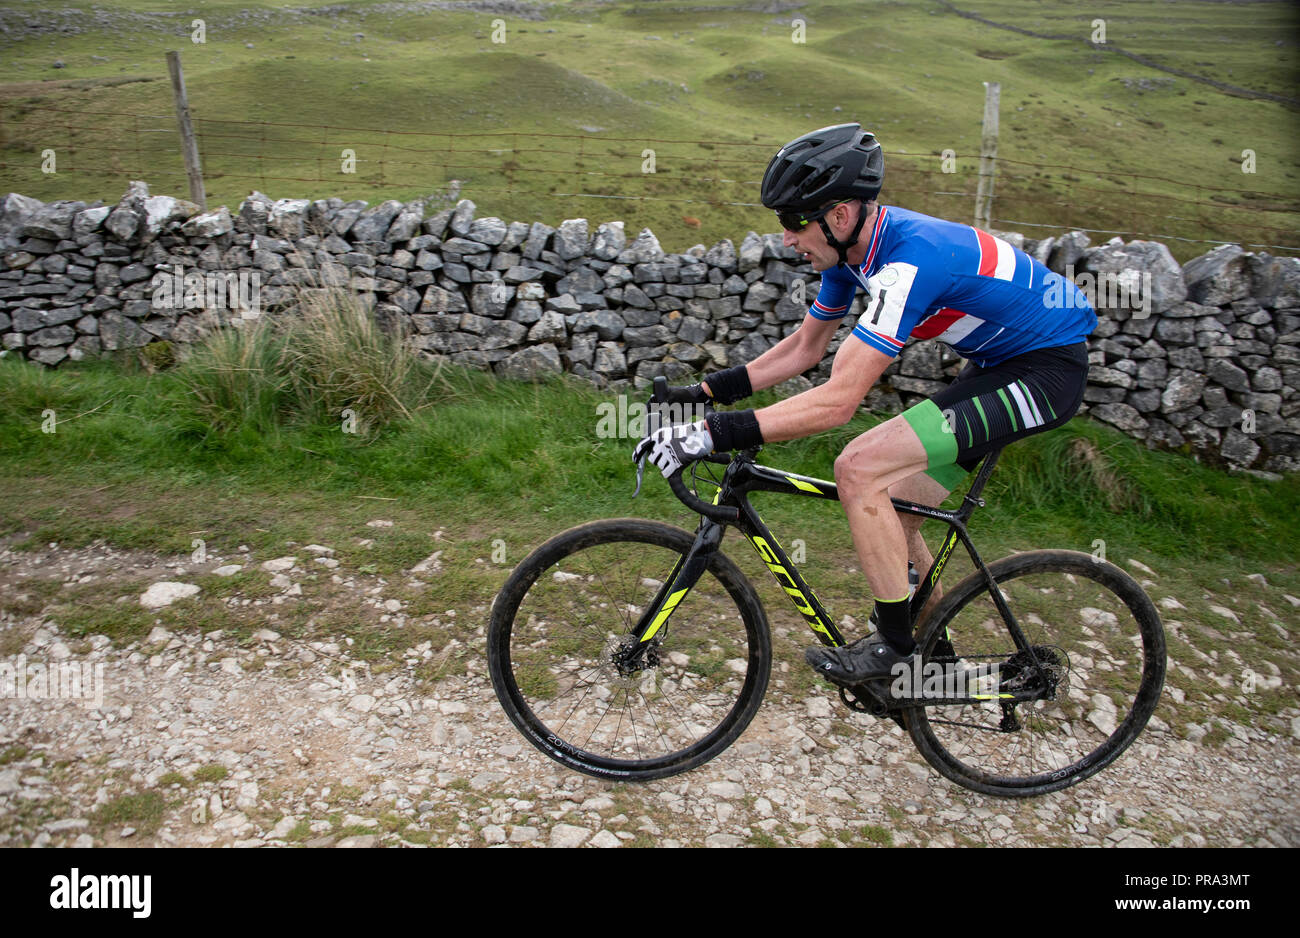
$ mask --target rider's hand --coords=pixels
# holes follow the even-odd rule
[[[643,438],[634,450],[633,459],[638,462],[645,458],[658,467],[665,478],[670,477],[687,464],[703,458],[713,452],[713,441],[706,422],[702,420],[691,424],[666,426]]]
[[[666,398],[662,403],[673,404],[695,405],[712,403],[713,399],[703,387],[702,382],[687,386],[670,387]]]

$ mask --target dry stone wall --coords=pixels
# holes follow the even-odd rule
[[[264,315],[285,315],[304,290],[346,289],[362,295],[384,327],[404,331],[414,351],[525,380],[568,371],[603,387],[643,385],[658,374],[682,381],[707,370],[751,360],[798,327],[817,288],[817,275],[772,233],[668,254],[648,228],[631,238],[620,221],[566,220],[556,227],[477,216],[474,202],[414,201],[275,200],[254,191],[233,214],[225,207],[206,213],[135,181],[116,205],[38,201],[12,192],[0,199],[0,343],[5,351],[49,366],[160,342],[191,343],[211,330]],[[1084,406],[1092,416],[1156,447],[1181,449],[1213,462],[1263,474],[1300,469],[1300,259],[1251,253],[1227,244],[1180,266],[1162,243],[1114,240],[1094,247],[1081,231],[1033,241],[1014,233],[999,234],[1094,295],[1100,325],[1089,341],[1092,369]],[[962,365],[948,348],[929,340],[909,344],[865,403],[874,410],[894,413],[943,386]],[[791,384],[791,391],[828,378],[829,357]],[[831,347],[837,348],[862,307],[859,297]]]

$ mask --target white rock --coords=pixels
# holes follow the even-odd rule
[[[605,848],[620,847],[621,843],[616,835],[607,830],[601,830],[590,840],[589,845],[593,847]]]
[[[261,564],[261,568],[269,572],[280,572],[289,570],[296,564],[297,558],[293,556],[287,556],[266,561]]]
[[[1234,622],[1240,623],[1238,615],[1232,610],[1222,606],[1210,604],[1209,609],[1217,614]]]
[[[827,698],[817,695],[806,698],[805,705],[809,717],[816,718],[825,718],[831,716],[831,707],[830,702]]]
[[[233,220],[227,208],[223,205],[216,211],[193,216],[182,225],[182,233],[191,237],[200,237],[210,239],[216,238],[233,230]]]
[[[377,846],[378,838],[376,835],[348,836],[337,843],[336,847],[341,848],[371,848]]]
[[[140,598],[140,604],[146,608],[155,609],[167,606],[178,600],[192,596],[200,592],[200,587],[196,585],[176,582],[159,582],[151,585]]]
[[[1086,624],[1093,626],[1113,627],[1118,623],[1118,619],[1116,615],[1108,611],[1101,610],[1091,607],[1085,607],[1080,610],[1080,614]]]
[[[410,572],[415,573],[437,572],[441,570],[441,565],[440,556],[443,551],[439,550],[434,552],[423,560],[411,568]]]
[[[581,846],[592,836],[592,831],[586,828],[560,823],[551,830],[550,843],[551,848],[573,848]]]
[[[742,798],[745,793],[744,788],[738,783],[725,781],[709,783],[707,787],[709,794],[721,798]]]
[[[236,564],[229,564],[216,568],[213,572],[214,574],[225,577],[233,576],[243,569],[242,565]]]

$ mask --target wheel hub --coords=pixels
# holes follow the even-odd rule
[[[657,638],[646,644],[639,643],[634,636],[626,635],[611,639],[604,649],[601,659],[603,667],[611,681],[627,688],[636,687],[644,677],[642,672],[656,668],[659,664],[658,648],[659,644]]]
[[[1030,650],[1018,652],[1009,657],[1002,666],[1001,689],[1007,692],[1037,692],[1041,699],[1054,699],[1059,685],[1069,672],[1068,657],[1060,646],[1034,645]]]

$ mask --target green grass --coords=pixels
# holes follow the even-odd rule
[[[11,498],[0,512],[0,531],[24,531],[29,548],[53,541],[75,548],[102,539],[123,547],[189,553],[194,536],[213,546],[229,540],[266,550],[282,538],[310,544],[321,521],[296,522],[295,510],[314,513],[345,503],[347,525],[367,516],[451,508],[472,538],[481,557],[501,538],[515,562],[538,535],[569,521],[627,513],[683,518],[672,495],[649,474],[641,499],[632,502],[631,440],[600,439],[598,406],[611,397],[571,378],[533,385],[498,380],[484,373],[448,369],[442,378],[451,392],[434,401],[407,400],[411,417],[396,419],[365,437],[344,432],[333,420],[317,422],[293,414],[196,431],[206,412],[187,395],[183,373],[124,373],[103,362],[50,371],[14,358],[0,359],[0,464],[9,490],[40,491],[46,480],[120,493],[141,486],[152,491],[146,506],[138,499],[97,498],[103,511]],[[1094,539],[1153,555],[1220,563],[1227,574],[1300,554],[1300,534],[1292,523],[1300,496],[1300,478],[1272,482],[1226,474],[1177,453],[1156,453],[1110,429],[1079,417],[1061,431],[1025,440],[1006,451],[986,491],[988,506],[976,518],[975,529],[1011,542],[1091,549]],[[759,496],[755,502],[787,548],[803,539],[810,569],[816,570],[828,548],[849,543],[824,530],[837,506]],[[763,461],[826,479],[839,447],[880,419],[863,414],[842,429],[766,449]],[[411,566],[437,548],[428,536],[400,526],[367,531],[382,551],[367,550],[381,572]],[[57,433],[41,432],[42,412],[79,412],[76,420],[59,419]],[[271,510],[261,519],[248,499],[252,494],[295,511]],[[346,557],[356,561],[366,549],[349,546]]]
[[[213,763],[208,765],[200,767],[194,771],[193,776],[194,781],[202,783],[207,782],[215,782],[220,781],[226,778],[228,774],[228,770],[224,765]]]
[[[855,0],[824,0],[774,16],[749,2],[555,3],[538,9],[539,19],[505,16],[505,42],[494,42],[494,14],[439,10],[371,13],[378,0],[340,4],[326,16],[294,12],[314,3],[204,4],[188,10],[147,0],[113,4],[121,14],[177,14],[30,38],[13,29],[0,45],[0,187],[39,197],[118,200],[128,179],[146,179],[156,192],[187,195],[164,52],[181,49],[211,204],[235,205],[254,187],[275,197],[418,199],[457,179],[482,213],[513,220],[624,219],[631,233],[649,225],[671,251],[773,227],[769,214],[756,207],[758,178],[775,147],[814,127],[854,119],[877,131],[889,155],[886,201],[965,221],[973,211],[985,81],[1003,86],[995,226],[1039,236],[1071,225],[1134,234],[1292,246],[1300,188],[1296,108],[1247,98],[1125,58],[1115,46],[1162,65],[1240,87],[1295,97],[1297,11],[1293,4],[1103,0],[1083,11],[1066,1],[990,0],[973,5],[986,19],[1064,38],[1030,37],[959,16],[934,0],[865,5]],[[1169,240],[1180,260],[1205,252],[1209,245]],[[1106,20],[1108,48],[1089,48],[1094,19]],[[189,42],[189,22],[198,15],[208,23],[205,44]],[[944,150],[958,154],[956,174],[938,171]],[[58,173],[41,173],[42,153],[56,152]],[[804,42],[794,42],[789,17],[805,21]],[[1256,153],[1257,172],[1240,171],[1244,150]],[[646,148],[655,150],[656,173],[641,172]],[[343,173],[344,149],[355,152],[356,172]],[[70,0],[53,0],[41,8],[77,8]]]
[[[94,819],[97,825],[102,829],[113,827],[134,826],[141,835],[148,836],[156,832],[161,825],[167,806],[166,800],[160,792],[154,791],[121,795],[109,800],[95,810]]]

